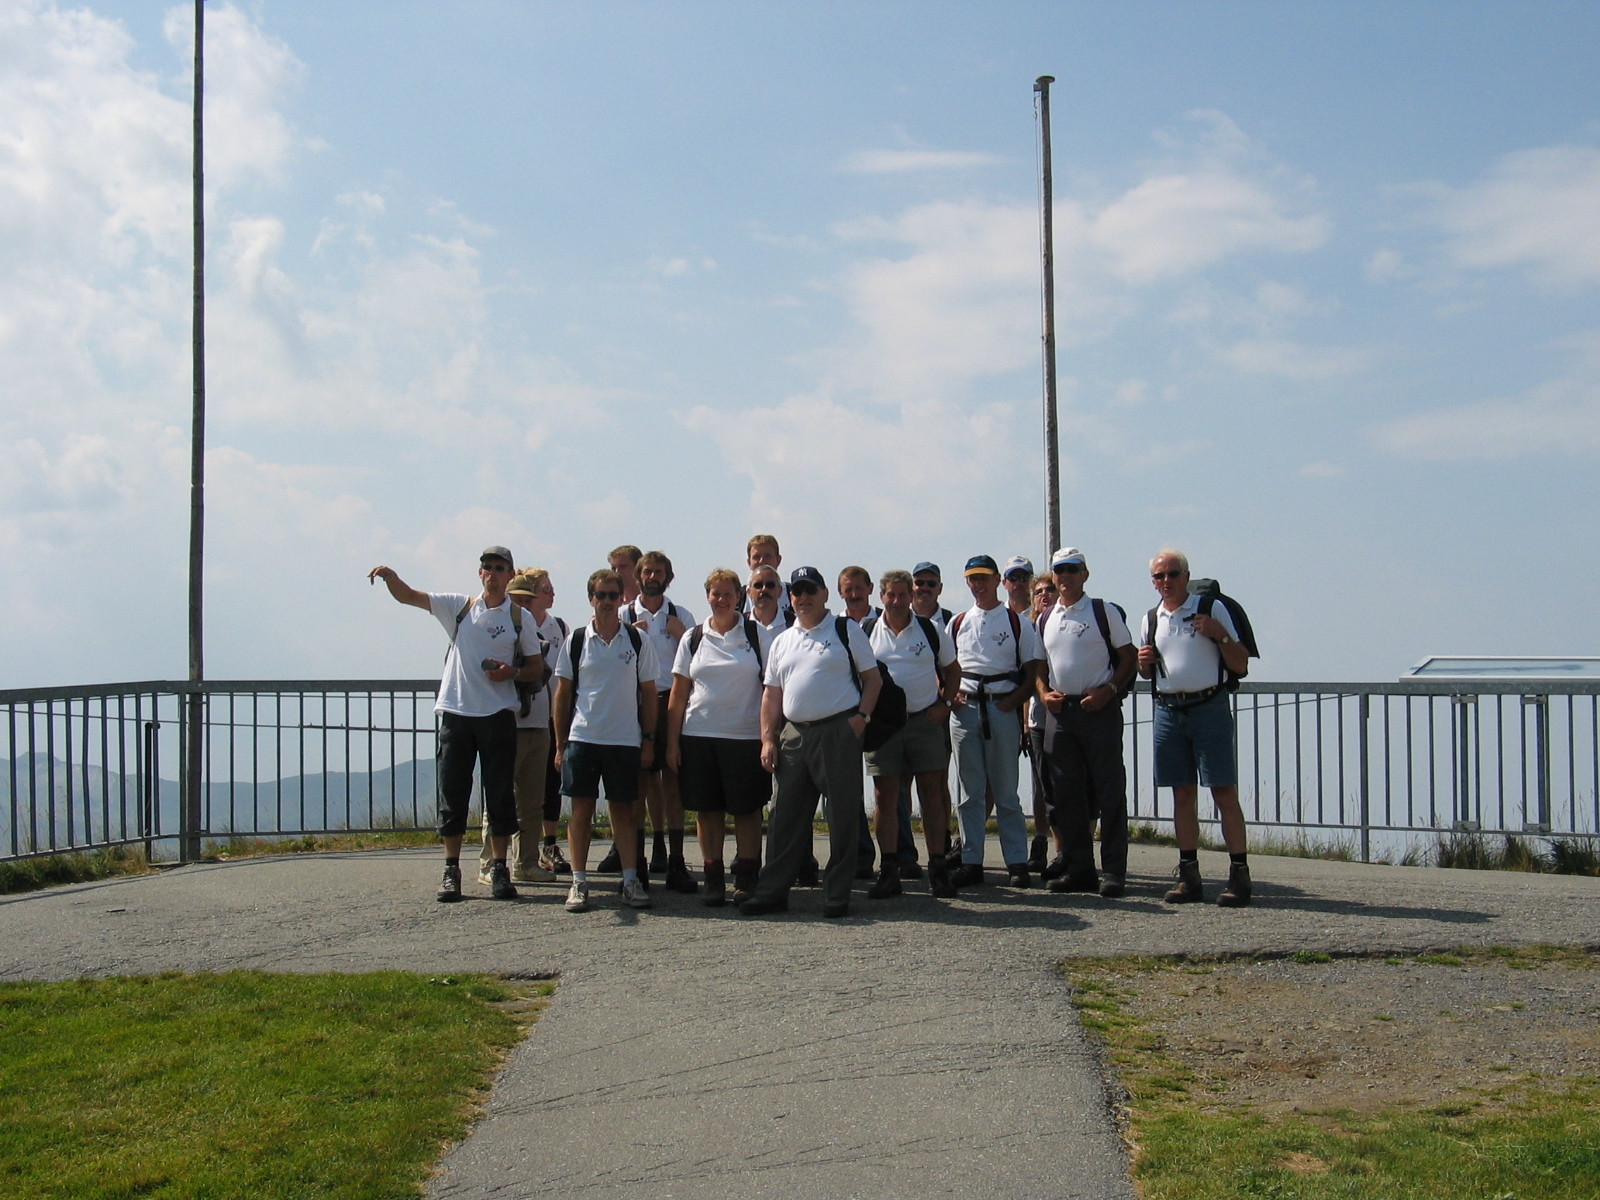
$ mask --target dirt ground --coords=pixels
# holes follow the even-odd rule
[[[1290,959],[1183,965],[1123,978],[1138,994],[1122,1004],[1159,1034],[1167,1052],[1195,1072],[1203,1090],[1230,1106],[1245,1104],[1264,1114],[1448,1103],[1533,1074],[1552,1080],[1600,1076],[1600,953],[1573,952],[1556,959],[1510,959],[1482,953],[1439,963],[1409,958],[1343,958],[1328,962],[1300,962]]]

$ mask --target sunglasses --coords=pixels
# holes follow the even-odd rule
[[[791,584],[789,589],[792,596],[805,596],[817,594],[819,589],[815,584],[803,582]]]
[[[1055,566],[1053,569],[1055,573],[1077,574],[1082,572],[1086,569],[1083,564],[1073,563],[1066,563]]]
[[[780,584],[776,581],[763,581],[753,583],[749,585],[752,590],[770,590],[779,588]]]
[[[1152,580],[1157,582],[1177,579],[1182,578],[1185,572],[1178,570],[1170,570],[1163,572],[1152,572],[1151,576]]]
[[[511,565],[500,562],[494,563],[480,563],[480,569],[498,573],[504,573],[512,571]]]
[[[620,591],[610,590],[600,591],[598,590],[590,593],[591,599],[606,601],[613,601],[620,600],[622,594]]]
[[[921,590],[934,590],[942,585],[937,581],[918,580],[914,582],[914,588]]]

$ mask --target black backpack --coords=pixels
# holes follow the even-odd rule
[[[1250,621],[1242,606],[1233,598],[1223,593],[1217,581],[1209,578],[1191,579],[1188,588],[1190,594],[1199,596],[1198,615],[1210,616],[1217,601],[1222,601],[1233,619],[1239,642],[1245,646],[1248,658],[1261,657]],[[1233,673],[1219,655],[1219,686],[1228,691],[1236,691],[1247,672]],[[1157,608],[1152,608],[1146,615],[1146,645],[1154,645]]]
[[[882,684],[877,701],[863,737],[863,750],[869,752],[879,749],[900,729],[906,724],[907,712],[905,693],[893,680],[888,671],[880,668],[879,675]],[[848,637],[848,617],[835,615],[835,629],[847,653],[852,681],[859,695],[864,688]]]

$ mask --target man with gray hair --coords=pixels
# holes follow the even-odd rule
[[[1165,548],[1150,561],[1151,579],[1162,601],[1144,617],[1138,654],[1139,675],[1156,680],[1155,745],[1155,786],[1173,788],[1175,831],[1179,852],[1176,884],[1164,897],[1171,904],[1203,901],[1203,883],[1198,869],[1198,786],[1210,787],[1231,861],[1228,883],[1216,902],[1225,908],[1249,905],[1253,890],[1247,861],[1246,828],[1238,794],[1234,721],[1228,692],[1226,671],[1241,676],[1247,672],[1249,652],[1230,611],[1220,600],[1205,605],[1201,596],[1189,593],[1190,571],[1185,554]]]

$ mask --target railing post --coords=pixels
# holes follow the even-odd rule
[[[1471,816],[1471,781],[1472,707],[1477,701],[1476,695],[1452,694],[1451,701],[1457,720],[1453,721],[1457,751],[1455,764],[1456,786],[1454,828],[1461,831],[1478,831],[1481,822]]]
[[[1370,843],[1371,834],[1368,723],[1370,713],[1370,696],[1363,692],[1359,697],[1358,712],[1359,794],[1360,822],[1360,849],[1362,862],[1371,862]]]
[[[1551,807],[1548,726],[1549,696],[1523,696],[1522,701],[1524,708],[1533,707],[1535,715],[1535,756],[1537,815],[1536,821],[1528,821],[1524,811],[1524,833],[1547,834],[1551,831]]]

